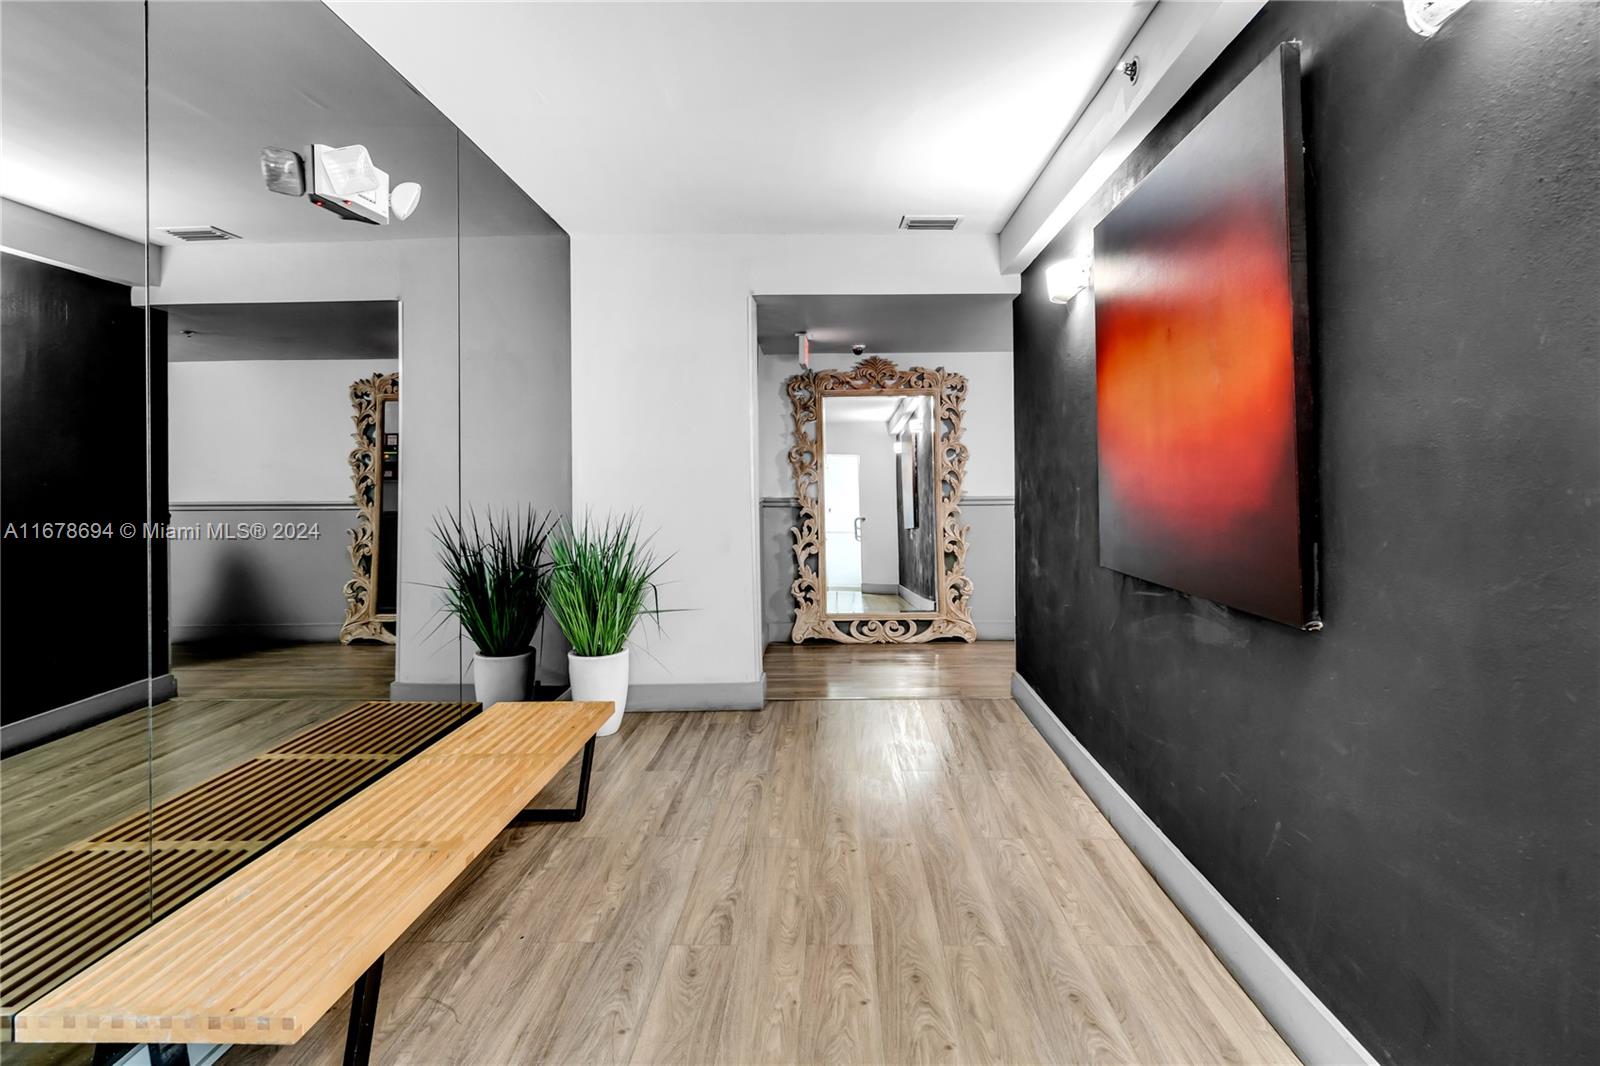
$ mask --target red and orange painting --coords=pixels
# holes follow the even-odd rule
[[[1103,566],[1287,624],[1315,625],[1314,490],[1297,50],[1283,45],[1207,115],[1096,228],[1094,254],[1099,465],[1100,561]]]

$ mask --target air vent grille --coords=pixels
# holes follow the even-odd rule
[[[186,242],[210,242],[240,239],[238,235],[214,226],[182,226],[165,228],[163,232],[176,239]]]
[[[963,216],[953,215],[906,215],[900,220],[899,229],[911,231],[950,231],[956,229],[963,220]]]

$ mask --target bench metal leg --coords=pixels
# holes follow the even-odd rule
[[[178,1044],[161,1044],[149,1045],[149,1051],[151,1066],[189,1066],[190,1061],[187,1043]]]
[[[344,1056],[344,1066],[365,1066],[369,1063],[378,1005],[384,957],[380,956],[357,980],[352,989],[351,1011]]]
[[[596,738],[591,736],[583,749],[576,805],[572,808],[540,809],[525,809],[514,818],[512,824],[519,825],[561,822],[573,822],[581,820],[585,816]]]
[[[145,1044],[150,1066],[189,1066],[188,1044]],[[133,1044],[102,1044],[94,1044],[92,1066],[114,1066],[140,1046]]]

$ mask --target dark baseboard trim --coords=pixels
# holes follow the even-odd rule
[[[8,756],[68,734],[79,731],[131,710],[161,703],[177,695],[177,684],[172,674],[168,673],[146,680],[142,679],[0,727],[0,756]]]
[[[1014,674],[1011,686],[1013,698],[1100,810],[1302,1061],[1310,1066],[1358,1063],[1376,1065],[1375,1059],[1133,800],[1068,729],[1020,674]]]
[[[326,643],[337,642],[342,626],[341,622],[307,622],[303,623],[279,623],[224,625],[172,625],[171,640],[173,644],[236,640],[241,641],[257,638],[277,642],[310,643]]]

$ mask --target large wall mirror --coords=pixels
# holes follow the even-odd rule
[[[792,405],[794,441],[790,454],[801,521],[792,531],[798,574],[791,589],[796,602],[792,641],[822,639],[853,643],[911,643],[943,638],[977,639],[970,612],[972,585],[964,570],[968,530],[961,523],[959,505],[967,455],[961,434],[966,378],[937,368],[902,368],[874,356],[849,369],[809,371],[790,378],[786,386]]]
[[[14,1041],[13,1015],[458,722],[475,707],[460,628],[441,618],[434,519],[476,507],[571,510],[569,260],[566,232],[321,2],[42,2],[0,4],[1,267],[3,271],[0,510],[21,532],[0,540],[0,915],[0,1059],[6,1066],[88,1061],[85,1049]],[[376,166],[423,189],[413,213],[381,225],[348,219],[265,183],[262,149],[364,144]],[[355,758],[329,758],[322,744],[359,733],[364,746]],[[565,666],[557,646],[543,660]]]

